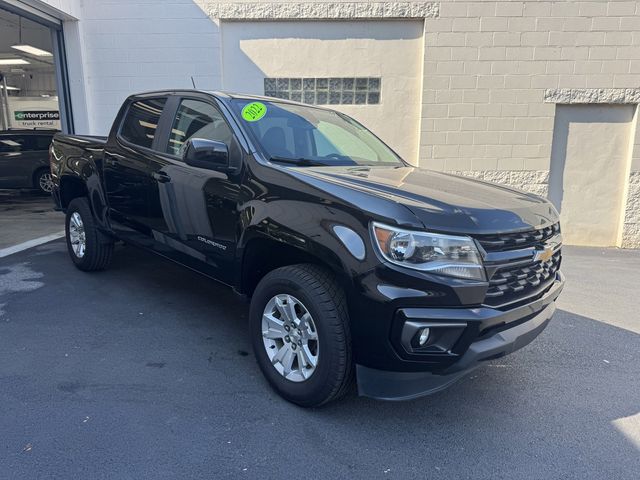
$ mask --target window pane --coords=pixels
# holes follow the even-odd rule
[[[153,142],[159,121],[166,98],[157,98],[134,102],[129,108],[121,129],[120,135],[127,141],[140,146],[148,148],[152,147]]]
[[[233,135],[232,131],[217,108],[210,104],[202,101],[194,100],[182,100],[172,127],[167,148],[167,152],[173,155],[181,156],[182,148],[188,139],[193,138],[199,138],[224,142],[230,148]]]
[[[24,138],[16,136],[0,136],[0,152],[5,153],[14,153],[19,152],[24,150]]]

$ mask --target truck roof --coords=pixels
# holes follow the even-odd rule
[[[222,100],[238,99],[272,101],[317,108],[325,108],[322,106],[316,105],[312,105],[280,98],[270,97],[262,95],[244,94],[232,92],[213,90],[189,89],[171,89],[169,90],[162,90],[142,92],[132,95],[128,98],[162,95],[176,95],[193,93],[206,94],[211,95]]]

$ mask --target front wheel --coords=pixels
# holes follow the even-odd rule
[[[251,338],[256,358],[263,373],[273,388],[287,400],[305,407],[319,406],[344,395],[353,384],[354,377],[349,322],[344,293],[331,272],[315,265],[302,264],[279,268],[266,275],[257,286],[251,302],[250,319]]]
[[[114,246],[113,241],[99,232],[95,224],[87,198],[81,197],[72,200],[67,208],[66,219],[66,240],[69,254],[76,267],[84,271],[94,271],[106,269],[111,259]]]

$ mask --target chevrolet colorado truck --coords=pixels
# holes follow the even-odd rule
[[[328,109],[265,97],[188,90],[141,93],[125,100],[108,137],[56,135],[49,152],[55,202],[66,214],[66,240],[71,259],[81,271],[103,270],[109,264],[116,240],[147,249],[225,284],[250,301],[249,333],[257,362],[268,382],[284,398],[301,406],[318,406],[341,396],[356,382],[360,395],[389,400],[408,399],[439,391],[484,362],[504,356],[530,343],[548,325],[564,282],[560,270],[562,240],[557,212],[547,200],[534,195],[480,181],[412,167],[367,129],[347,115]]]

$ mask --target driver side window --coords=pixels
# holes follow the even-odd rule
[[[206,102],[190,99],[184,99],[181,102],[172,126],[166,151],[169,154],[181,157],[183,148],[189,138],[199,138],[223,142],[230,147],[233,139],[233,134],[222,115],[217,108]]]

